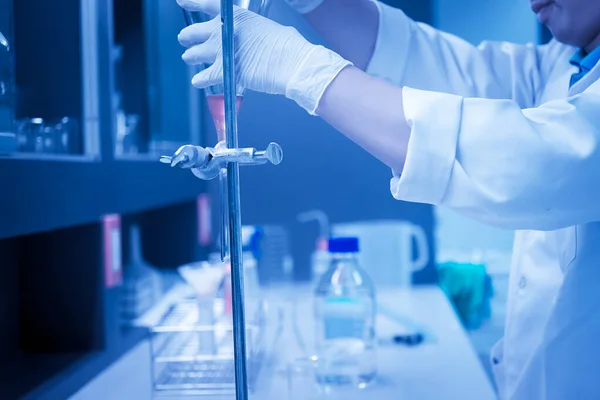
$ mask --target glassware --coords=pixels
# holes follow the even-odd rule
[[[39,153],[43,153],[44,149],[44,120],[41,118],[31,118],[26,124],[25,126],[27,138],[27,146],[25,151]]]
[[[56,152],[57,147],[56,138],[56,131],[52,126],[48,126],[44,125],[42,128],[41,139],[42,137],[42,152],[47,154],[51,154]]]
[[[55,131],[56,149],[56,153],[69,154],[81,154],[82,150],[80,144],[80,133],[78,123],[76,119],[67,117],[63,117],[54,127]]]
[[[317,287],[315,303],[317,359],[317,381],[324,386],[344,386],[351,385],[360,388],[366,387],[376,376],[376,344],[375,325],[376,309],[375,288],[370,278],[357,262],[358,246],[358,238],[335,238],[329,240],[329,250],[331,257],[330,267],[322,277]]]
[[[162,282],[160,274],[156,269],[145,261],[142,254],[142,243],[140,227],[135,224],[130,227],[129,234],[129,258],[124,267],[123,283],[121,287],[120,300],[120,315],[123,325],[128,325],[134,320],[142,315],[150,309],[158,300],[162,292]]]
[[[312,254],[311,259],[311,283],[314,288],[319,282],[321,277],[329,268],[330,258],[329,260],[328,243],[328,239],[330,235],[329,219],[326,213],[321,210],[310,210],[297,215],[298,222],[302,222],[317,221],[319,225],[319,235],[317,239],[315,249]]]
[[[18,151],[28,153],[61,154],[81,154],[82,150],[80,146],[79,125],[76,119],[64,117],[58,122],[53,122],[47,123],[41,118],[29,118],[16,121],[16,134],[18,145]]]
[[[205,94],[207,101],[208,107],[213,119],[217,133],[218,146],[226,146],[225,104],[224,97],[224,84],[219,84],[205,89]],[[227,209],[228,200],[227,185],[227,168],[222,168],[219,173],[219,190],[221,199],[221,224],[222,228],[221,237],[221,261],[226,262],[229,257],[229,223]],[[266,15],[270,4],[270,0],[233,0],[234,5],[254,12],[260,15]],[[211,19],[205,13],[184,10],[184,17],[187,25],[207,21]],[[236,115],[239,111],[244,93],[244,88],[236,84]]]
[[[12,123],[14,115],[13,84],[13,73],[12,69],[13,65],[12,54],[9,42],[5,35],[0,31],[0,133],[2,132],[7,133],[12,131]]]
[[[274,357],[276,381],[285,385],[285,389],[281,387],[279,395],[287,395],[281,399],[294,400],[308,400],[317,398],[318,389],[315,373],[315,365],[311,358],[298,326],[296,303],[288,299],[279,304],[278,310],[277,327],[271,351]]]
[[[139,154],[139,146],[138,127],[140,119],[140,116],[136,114],[125,114],[125,134],[123,140],[123,151],[127,154]]]
[[[28,126],[29,120],[18,120],[16,123],[16,131],[18,146],[18,151],[25,152],[28,146],[29,137],[28,132]]]

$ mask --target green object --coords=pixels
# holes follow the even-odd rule
[[[459,263],[455,262],[447,262],[438,265],[440,284],[441,287],[453,303],[457,312],[466,328],[471,329],[475,329],[480,326],[483,321],[490,317],[490,309],[489,300],[492,295],[490,280],[486,272],[486,268],[484,264]]]

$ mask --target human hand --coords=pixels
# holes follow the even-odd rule
[[[352,64],[325,47],[311,44],[294,28],[286,27],[252,12],[238,7],[234,7],[234,38],[235,46],[234,63],[237,85],[250,90],[273,94],[282,94],[295,101],[309,112],[314,115],[324,91],[342,69]],[[207,22],[194,24],[182,30],[178,38],[180,43],[188,48],[181,58],[190,65],[212,64],[194,77],[192,83],[195,87],[206,88],[223,82],[223,72],[221,26],[220,18],[216,17]],[[180,6],[191,11],[200,11],[215,17],[220,11],[220,0],[177,0]]]
[[[306,14],[311,12],[323,3],[324,0],[284,0],[290,7],[296,11],[301,14]]]

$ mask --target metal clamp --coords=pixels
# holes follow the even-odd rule
[[[191,145],[185,145],[181,147],[171,156],[160,156],[160,162],[185,169],[191,169],[195,176],[204,180],[210,180],[217,177],[221,168],[225,168],[228,162],[235,162],[241,165],[259,165],[269,163],[276,165],[280,164],[283,158],[283,152],[281,146],[273,142],[270,143],[265,150],[260,151],[255,148],[227,148],[224,142],[219,142],[214,148]]]

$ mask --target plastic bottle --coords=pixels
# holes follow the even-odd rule
[[[317,221],[319,225],[319,236],[316,242],[316,246],[311,256],[311,279],[313,287],[317,285],[321,277],[328,269],[330,260],[328,251],[329,227],[329,220],[325,212],[318,210],[312,210],[299,214],[297,217],[299,222]]]
[[[317,381],[323,385],[352,385],[362,388],[374,379],[377,373],[375,325],[376,311],[375,289],[371,279],[358,263],[357,256],[359,249],[358,238],[335,238],[329,240],[330,266],[326,273],[322,276],[315,293],[315,319],[317,327],[316,338],[317,360]]]
[[[325,237],[318,237],[316,248],[311,257],[311,275],[314,288],[319,283],[322,276],[328,270],[330,262],[330,255],[328,251],[328,239]]]

